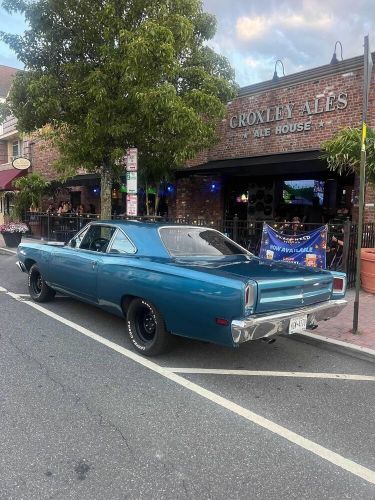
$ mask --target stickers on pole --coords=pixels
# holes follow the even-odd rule
[[[137,163],[138,152],[137,148],[129,148],[127,151],[127,158],[126,167],[127,171],[137,171]]]
[[[136,194],[127,194],[127,215],[130,216],[137,216],[137,207],[138,203],[137,196]]]
[[[126,167],[127,173],[126,172],[127,188],[127,203],[126,212],[128,216],[137,216],[138,214],[137,180],[138,156],[138,152],[137,148],[129,148],[127,151],[126,163]]]
[[[127,193],[130,194],[137,194],[137,172],[128,172],[126,173],[127,187]]]

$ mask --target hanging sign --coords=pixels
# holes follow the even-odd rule
[[[137,195],[133,194],[127,194],[127,207],[126,212],[128,216],[137,216],[137,210],[138,202]]]
[[[271,260],[292,262],[311,267],[315,267],[326,268],[326,263],[327,226],[323,226],[310,232],[305,232],[297,234],[287,234],[276,231],[268,225],[264,224],[263,228],[261,246],[259,257]]]
[[[126,167],[127,171],[137,171],[138,152],[137,148],[129,148],[127,151]]]
[[[20,170],[27,170],[31,165],[31,163],[29,159],[25,157],[18,157],[12,161],[12,164],[13,168]]]

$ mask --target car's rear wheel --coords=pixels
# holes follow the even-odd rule
[[[56,292],[51,288],[47,285],[43,278],[37,265],[33,264],[29,271],[28,278],[28,285],[29,293],[32,299],[37,302],[48,302],[54,298]]]
[[[145,299],[135,298],[130,304],[127,311],[126,317],[128,333],[133,344],[137,351],[147,356],[156,356],[168,350],[171,346],[172,340],[172,335],[166,329],[163,318],[154,305]]]

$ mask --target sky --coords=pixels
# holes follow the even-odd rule
[[[271,79],[278,59],[282,61],[286,75],[330,63],[336,40],[342,43],[342,54],[345,59],[363,54],[363,36],[369,34],[371,51],[375,51],[375,0],[203,0],[204,9],[217,17],[217,34],[208,44],[217,52],[227,57],[235,71],[237,83],[243,86]],[[0,6],[0,30],[15,33],[22,33],[25,28],[23,18],[18,15],[9,15]],[[0,64],[21,68],[22,65],[5,45],[0,42]],[[277,69],[280,77],[283,71],[282,65],[278,62]],[[337,44],[337,58],[341,60],[341,50]]]

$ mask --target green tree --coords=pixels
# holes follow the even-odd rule
[[[49,187],[49,183],[40,175],[35,172],[24,177],[19,178],[13,182],[13,185],[16,189],[18,191],[15,198],[14,211],[15,218],[21,219],[25,212],[30,210],[30,207],[39,208],[40,210],[42,196],[46,193]]]
[[[337,133],[331,138],[322,144],[323,158],[327,160],[329,170],[338,172],[340,175],[353,172],[359,175],[361,152],[361,140],[362,128],[344,128]],[[367,128],[367,135],[365,143],[366,151],[366,174],[370,182],[375,186],[375,133],[371,128]]]
[[[203,12],[201,0],[46,0],[3,0],[3,5],[9,12],[18,11],[25,15],[30,28],[21,36],[1,33],[1,37],[16,53],[25,66],[25,71],[18,74],[12,87],[9,104],[21,131],[31,132],[49,124],[47,137],[58,147],[61,156],[55,167],[66,177],[75,173],[78,167],[101,172],[101,185],[102,218],[110,217],[112,179],[120,172],[116,165],[128,147],[138,147],[140,168],[146,181],[162,177],[176,166],[180,165],[217,141],[217,125],[225,113],[225,103],[235,95],[234,74],[227,60],[209,48],[206,43],[215,35],[216,23],[214,16]]]

